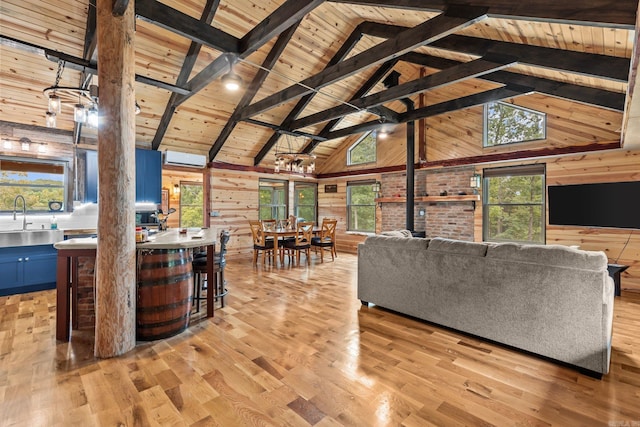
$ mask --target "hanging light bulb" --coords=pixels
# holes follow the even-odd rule
[[[235,56],[229,55],[227,59],[229,63],[229,72],[223,76],[222,75],[221,81],[224,85],[227,90],[231,91],[235,91],[239,89],[242,85],[243,81],[240,76],[237,75],[234,71],[234,64],[236,59]]]
[[[48,112],[55,114],[59,114],[61,111],[61,105],[62,103],[60,98],[55,92],[49,96],[48,103]]]
[[[85,107],[80,103],[79,103],[75,105],[74,110],[74,121],[78,123],[83,124],[86,122],[87,118],[87,111]]]
[[[57,117],[56,113],[47,110],[46,115],[46,127],[49,128],[56,128],[57,124]]]
[[[98,110],[95,104],[92,104],[92,105],[88,110],[86,114],[87,121],[87,125],[92,128],[98,128],[99,123],[99,119]]]

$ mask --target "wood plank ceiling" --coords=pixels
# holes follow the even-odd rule
[[[141,146],[207,154],[211,160],[236,164],[271,166],[276,143],[293,143],[297,149],[315,152],[320,166],[335,150],[351,142],[365,130],[378,127],[382,120],[400,123],[531,92],[596,106],[604,111],[623,114],[635,33],[637,0],[594,0],[584,7],[584,2],[547,0],[508,2],[499,0],[459,1],[453,4],[446,0],[348,1],[256,0],[136,0],[136,97],[142,111],[136,120],[137,143]],[[1,9],[0,121],[43,127],[47,100],[41,91],[54,83],[59,58],[66,60],[60,85],[79,86],[95,69],[95,0],[2,0]],[[245,82],[241,91],[230,93],[223,88],[219,78],[229,70],[229,61],[235,61],[235,70]],[[410,98],[418,105],[418,95],[427,92],[426,106],[409,115],[400,98]],[[387,90],[380,81],[393,69],[401,74],[400,85]],[[69,109],[58,117],[58,128],[74,132],[72,115]]]

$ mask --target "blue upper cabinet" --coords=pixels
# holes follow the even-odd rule
[[[96,203],[98,199],[98,159],[96,151],[86,151],[85,172],[85,202]]]
[[[136,148],[135,153],[136,181],[136,202],[161,203],[162,171],[162,154],[160,151],[140,149]],[[98,160],[96,151],[86,151],[86,158],[85,181],[85,202],[91,202],[96,203],[98,199]]]
[[[140,149],[136,148],[136,202],[161,203],[162,171],[162,155],[161,151]]]

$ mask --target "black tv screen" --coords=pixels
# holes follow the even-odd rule
[[[640,181],[632,182],[602,183],[572,185],[548,186],[549,225],[565,225],[640,229]]]

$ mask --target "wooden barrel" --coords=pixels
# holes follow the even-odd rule
[[[193,297],[193,273],[191,251],[184,249],[149,249],[138,251],[137,268],[137,292],[136,325],[137,339],[145,341],[166,338],[177,334],[185,330],[188,326]]]

